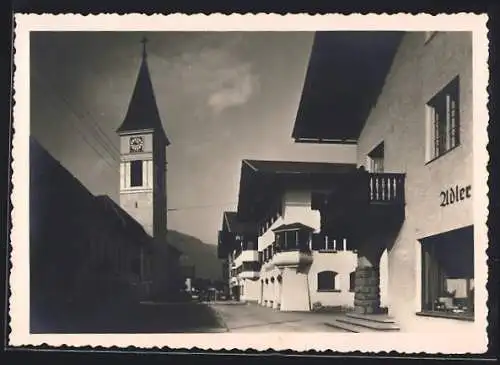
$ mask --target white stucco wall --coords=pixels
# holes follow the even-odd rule
[[[310,209],[311,195],[310,191],[289,191],[284,194],[283,201],[283,216],[278,218],[265,233],[258,238],[258,249],[262,250],[274,241],[275,238],[273,229],[283,224],[289,224],[298,222],[310,226],[316,230],[320,230],[320,215],[318,211],[314,211]]]
[[[440,192],[455,186],[464,187],[472,184],[472,126],[473,122],[472,105],[472,38],[470,33],[455,32],[439,33],[428,43],[424,45],[424,32],[406,34],[396,56],[382,92],[366,123],[358,142],[358,164],[366,164],[367,153],[384,140],[385,150],[385,172],[406,173],[405,195],[406,199],[406,219],[395,242],[388,249],[388,261],[389,273],[388,284],[390,311],[398,320],[402,329],[431,331],[467,327],[473,324],[449,319],[422,318],[415,315],[421,309],[420,246],[418,239],[473,224],[472,206],[474,195],[474,186],[472,186],[472,198],[441,208]],[[426,103],[458,74],[460,78],[460,146],[428,164],[426,149],[428,141]]]
[[[260,282],[257,280],[244,279],[242,285],[243,283],[243,294],[240,299],[244,301],[258,301],[260,294]]]
[[[326,253],[312,252],[313,261],[306,274],[304,280],[300,279],[300,287],[294,288],[293,295],[307,298],[310,306],[315,302],[320,302],[326,306],[354,306],[354,292],[349,292],[349,274],[356,269],[357,257],[355,253],[347,251],[340,251],[335,253]],[[259,237],[259,250],[263,249],[275,240],[273,229],[283,224],[289,224],[298,222],[312,227],[316,231],[320,231],[320,213],[310,209],[311,195],[309,191],[300,191],[294,190],[285,192],[283,199],[283,217],[279,217],[265,233]],[[264,266],[261,271],[259,280],[268,280],[268,284],[263,283],[263,299],[276,301],[276,294],[287,295],[290,291],[285,290],[280,293],[276,288],[277,282],[272,284],[270,279],[284,273],[277,268]],[[317,292],[317,273],[326,270],[330,270],[338,273],[336,285],[340,292]],[[283,285],[291,281],[289,275],[283,280]],[[260,287],[258,293],[260,297]]]
[[[318,301],[325,306],[339,306],[354,307],[354,292],[349,292],[349,274],[355,270],[357,263],[357,255],[350,251],[340,251],[333,253],[326,253],[313,251],[313,262],[308,273],[309,286],[311,305]],[[335,280],[335,288],[339,291],[331,292],[318,292],[318,286],[317,277],[318,273],[324,271],[333,271],[337,273]]]

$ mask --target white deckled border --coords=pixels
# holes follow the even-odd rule
[[[402,353],[480,353],[485,351],[488,342],[486,332],[487,322],[486,291],[487,269],[486,263],[488,199],[487,172],[488,153],[486,149],[488,138],[486,127],[489,119],[487,107],[488,60],[487,16],[461,13],[452,15],[411,15],[405,14],[385,15],[284,15],[268,14],[246,15],[185,15],[181,14],[148,16],[139,14],[119,15],[110,14],[96,15],[42,15],[16,14],[14,87],[15,91],[13,151],[12,231],[11,236],[12,248],[10,286],[12,293],[10,300],[10,330],[9,345],[15,346],[47,344],[51,346],[85,346],[122,347],[135,346],[141,348],[165,347],[189,349],[193,347],[215,350],[225,349],[286,350],[304,351],[311,350],[323,351],[328,350],[341,352],[356,351],[368,352],[395,351]],[[28,218],[29,166],[29,31],[171,31],[301,31],[334,30],[473,31],[474,101],[474,184],[476,192],[474,202],[476,309],[475,330],[468,333],[369,333],[365,334],[307,333],[270,333],[248,334],[224,333],[202,334],[91,334],[41,335],[29,333],[29,222]]]

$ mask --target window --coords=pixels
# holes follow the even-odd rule
[[[373,173],[383,173],[384,171],[384,142],[383,142],[376,146],[368,155],[369,161],[369,171]]]
[[[236,236],[236,239],[240,241],[243,250],[256,250],[257,248],[257,237],[254,235],[245,235],[245,236],[240,234]]]
[[[460,141],[459,128],[459,78],[457,77],[430,100],[427,104],[429,121],[428,126],[430,138],[429,143],[428,159],[431,160],[440,156],[459,145]]]
[[[332,271],[323,271],[319,273],[318,272],[317,278],[318,282],[317,286],[317,291],[331,291],[335,290],[335,279],[337,275],[337,273]]]
[[[134,160],[136,161],[131,161],[131,175],[130,177],[131,187],[135,187],[142,186],[143,184],[143,164],[142,160]]]
[[[306,230],[301,229],[299,230],[294,230],[278,232],[275,234],[276,240],[276,246],[277,252],[286,251],[292,251],[299,250],[304,252],[309,250],[310,232]]]
[[[422,312],[434,314],[441,316],[473,318],[474,310],[474,262],[473,227],[468,227],[437,235],[422,240]]]
[[[242,265],[242,271],[251,272],[256,272],[260,271],[260,263],[255,261],[249,261],[247,262],[243,262]]]
[[[356,272],[354,271],[350,273],[349,278],[350,285],[349,286],[349,291],[351,292],[355,292],[355,286]]]

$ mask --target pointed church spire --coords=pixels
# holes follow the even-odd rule
[[[147,55],[146,46],[147,40],[145,37],[141,40],[142,46],[142,58],[140,67],[136,82],[124,121],[117,130],[118,133],[144,130],[151,129],[161,133],[165,137],[166,145],[170,144],[163,128],[157,105],[149,70],[147,62]]]
[[[142,57],[144,61],[147,57],[147,52],[146,47],[148,40],[146,37],[143,37],[141,41],[141,42],[143,46],[142,53]]]

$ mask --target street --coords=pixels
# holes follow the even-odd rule
[[[344,332],[343,330],[331,327],[323,323],[327,322],[332,322],[336,315],[329,313],[301,312],[281,312],[273,309],[260,306],[256,304],[230,304],[221,302],[210,304],[210,307],[216,312],[229,332],[331,332]]]
[[[31,319],[31,333],[38,333],[199,333],[226,332],[225,328],[217,317],[215,312],[207,305],[199,303],[172,303],[144,302],[146,303],[128,304],[118,303],[114,306],[104,306],[97,311],[89,313],[84,313],[61,311],[59,313]]]
[[[101,307],[98,311],[91,313],[81,313],[65,311],[60,311],[58,315],[45,316],[31,319],[31,333],[209,333],[232,332],[344,332],[329,326],[324,322],[332,322],[337,315],[329,313],[301,312],[282,312],[269,308],[262,307],[256,304],[248,304],[236,302],[177,303],[144,302],[133,305],[117,304],[113,307]]]

